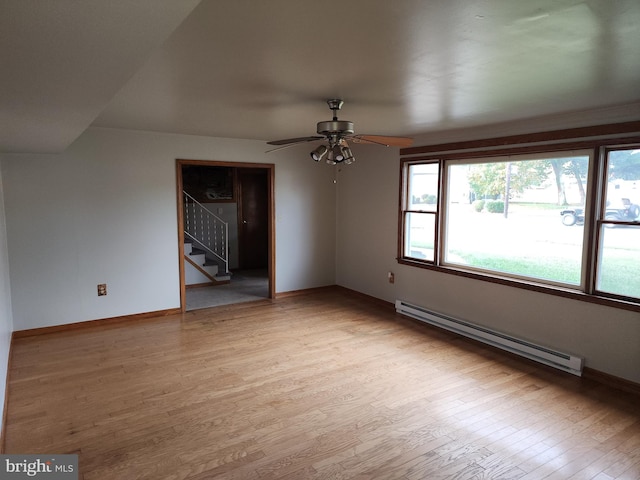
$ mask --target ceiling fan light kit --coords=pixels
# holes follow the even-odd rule
[[[345,164],[349,165],[354,162],[355,162],[355,159],[352,152],[350,148],[346,146],[342,146],[344,147],[341,147],[341,153],[343,157],[343,160]]]
[[[328,150],[328,149],[325,145],[321,145],[311,152],[311,156],[314,161],[318,162],[327,154]]]
[[[318,162],[326,156],[326,163],[333,165],[343,162],[348,165],[356,161],[347,143],[347,139],[357,143],[366,143],[387,146],[409,147],[412,143],[412,139],[407,137],[378,136],[374,135],[356,135],[353,122],[338,119],[337,113],[344,103],[342,99],[331,99],[326,101],[333,114],[332,121],[322,121],[317,123],[317,132],[320,136],[300,137],[266,142],[270,145],[275,145],[279,147],[268,152],[271,152],[301,143],[323,140],[328,141],[328,147],[322,144],[309,153],[314,161]]]

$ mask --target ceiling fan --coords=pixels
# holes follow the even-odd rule
[[[270,141],[266,144],[274,145],[279,147],[268,151],[272,152],[298,144],[327,139],[328,146],[323,144],[319,146],[310,153],[312,159],[318,162],[326,156],[327,163],[334,165],[338,163],[352,164],[355,160],[347,141],[364,144],[375,144],[385,146],[408,147],[413,143],[413,138],[405,137],[355,134],[353,122],[338,119],[337,113],[345,103],[340,99],[331,99],[326,101],[333,114],[333,119],[329,121],[322,121],[317,123],[317,131],[318,135]]]

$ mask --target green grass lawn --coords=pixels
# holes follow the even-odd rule
[[[514,214],[515,223],[507,229],[505,222],[512,222],[511,217],[504,219],[502,215],[494,216],[490,214],[473,212],[469,214],[460,207],[456,207],[456,242],[450,242],[452,248],[447,255],[450,262],[488,271],[572,286],[579,288],[581,284],[582,268],[582,227],[561,227],[559,214],[557,220],[552,211],[560,211],[568,207],[550,203],[511,202],[509,211]],[[638,231],[616,229],[607,233],[602,262],[598,268],[597,290],[640,299],[640,255],[636,240]],[[417,234],[412,237],[411,247],[416,250],[423,249],[432,251],[434,247],[431,236],[417,230]],[[503,241],[504,247],[490,241],[492,234]],[[537,233],[548,228],[551,233],[548,238]],[[461,226],[468,226],[468,235]]]
[[[574,285],[580,285],[580,263],[569,259],[557,257],[534,258],[523,258],[501,257],[493,255],[489,256],[480,252],[451,252],[464,259],[467,265],[477,268],[547,280]]]
[[[636,298],[640,297],[640,279],[637,250],[634,254],[625,254],[623,250],[616,250],[616,255],[607,255],[602,264],[597,289],[603,291]]]
[[[581,280],[580,263],[568,259],[555,257],[535,258],[516,258],[488,256],[481,253],[459,252],[452,252],[464,259],[467,265],[482,269],[528,277],[541,279],[578,286]],[[632,251],[618,250],[615,256],[608,256],[600,268],[598,290],[602,291],[636,298],[640,297],[640,275],[638,274],[637,253]]]

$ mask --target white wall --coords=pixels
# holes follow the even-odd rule
[[[466,278],[397,264],[397,244],[399,177],[399,158],[397,150],[361,146],[356,153],[357,161],[354,165],[342,168],[338,178],[337,229],[337,284],[392,302],[401,299],[546,345],[571,352],[585,357],[587,367],[640,383],[640,317],[638,313]],[[387,283],[387,273],[391,269],[395,274],[395,285]]]
[[[9,266],[5,216],[2,172],[0,170],[0,419],[2,419],[5,399],[5,387],[7,379],[11,336],[13,329],[9,275]]]
[[[265,142],[95,128],[90,128],[60,155],[5,155],[2,159],[14,329],[19,330],[176,308],[180,306],[175,164],[177,158],[275,164],[276,254],[276,293],[334,284],[335,232],[335,198],[330,169],[322,169],[308,159],[308,149],[296,147],[265,156]],[[98,297],[95,290],[98,283],[108,283],[108,296]]]

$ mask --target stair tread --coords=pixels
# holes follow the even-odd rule
[[[184,253],[191,257],[193,256],[204,255],[204,263],[196,262],[202,267],[217,267],[218,269],[214,276],[217,278],[229,279],[231,276],[231,272],[221,272],[220,269],[223,268],[223,263],[215,259],[208,257],[206,251],[192,245],[191,247],[191,251]],[[189,241],[185,241],[185,243],[192,243]]]

